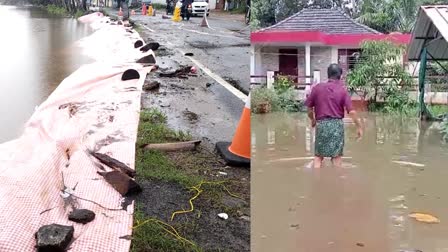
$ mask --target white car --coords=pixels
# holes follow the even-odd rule
[[[209,0],[193,0],[192,7],[192,15],[195,16],[199,15],[203,15],[206,13],[207,16],[209,16],[210,12],[208,1]]]

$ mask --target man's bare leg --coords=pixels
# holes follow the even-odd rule
[[[333,166],[340,168],[342,167],[342,156],[337,156],[339,157],[335,157],[331,159]]]
[[[313,161],[314,167],[315,168],[321,168],[323,159],[323,157],[315,156],[314,159],[314,163]]]

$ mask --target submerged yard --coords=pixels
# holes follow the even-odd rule
[[[252,229],[252,238],[255,251],[435,251],[448,246],[445,236],[448,229],[446,196],[444,186],[448,172],[445,168],[448,161],[448,145],[442,138],[442,134],[439,129],[441,123],[421,123],[419,119],[373,113],[364,114],[366,128],[364,137],[360,142],[356,142],[356,129],[354,125],[346,124],[346,146],[344,163],[342,169],[334,169],[328,161],[322,169],[313,169],[310,165],[313,153],[313,131],[305,114],[299,113],[273,113],[261,115],[253,115],[252,120],[254,140],[253,145],[253,199],[252,206],[254,210],[252,218],[266,220],[262,222],[254,222]],[[416,221],[410,214],[417,213],[429,214],[441,222],[433,224]],[[276,213],[276,218],[272,218],[272,213]]]

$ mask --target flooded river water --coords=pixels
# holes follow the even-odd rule
[[[80,49],[75,46],[75,42],[91,33],[90,28],[86,25],[78,23],[75,19],[51,17],[46,12],[36,8],[20,8],[0,5],[0,31],[2,35],[0,41],[0,53],[1,57],[0,72],[0,114],[2,118],[0,126],[0,143],[10,140],[20,135],[24,124],[33,112],[35,107],[44,101],[62,80],[83,64],[91,61],[80,54]]]
[[[252,251],[261,252],[279,251],[286,252],[315,252],[326,251],[330,252],[365,251],[379,252],[388,251],[422,251],[443,252],[448,251],[448,193],[446,189],[448,174],[448,149],[441,141],[441,137],[435,125],[419,125],[419,120],[367,115],[365,137],[359,142],[355,141],[356,129],[354,125],[346,124],[346,144],[344,164],[342,169],[333,168],[328,161],[320,170],[311,168],[309,159],[313,154],[313,132],[305,114],[269,114],[267,115],[253,115],[252,120],[252,218]],[[432,214],[441,219],[439,224],[421,223],[407,216],[414,211]],[[400,163],[395,161],[413,162],[412,164]]]

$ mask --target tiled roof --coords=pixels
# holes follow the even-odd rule
[[[369,27],[359,23],[349,17],[343,12],[341,10],[333,9],[313,9],[305,9],[274,25],[261,30],[259,31],[318,31],[330,34],[381,34],[381,33]]]

